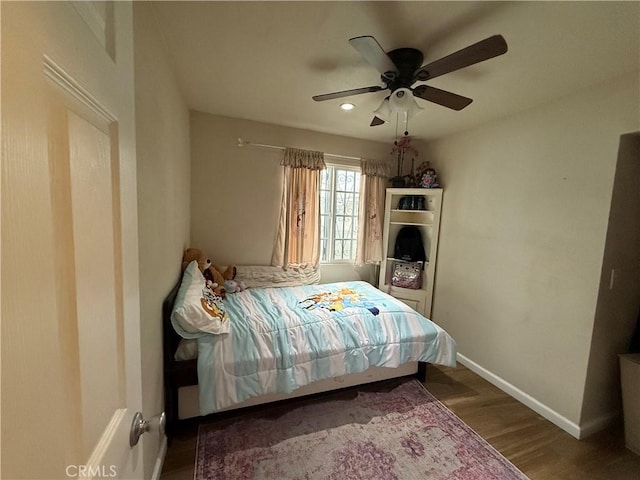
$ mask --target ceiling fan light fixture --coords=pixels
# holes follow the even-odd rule
[[[407,113],[409,119],[411,119],[422,112],[425,109],[419,105],[412,96],[413,101],[410,104],[409,109]]]
[[[339,105],[341,109],[347,111],[353,110],[355,107],[356,106],[352,103],[343,103]]]
[[[373,112],[377,117],[386,122],[390,122],[392,111],[389,102],[389,97],[386,97],[381,103],[379,107]]]
[[[389,100],[389,104],[392,111],[405,114],[407,118],[412,118],[424,109],[418,105],[414,98],[413,93],[409,88],[397,88],[392,94]]]

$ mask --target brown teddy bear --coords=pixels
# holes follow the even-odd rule
[[[182,269],[184,270],[192,261],[196,260],[201,271],[206,280],[211,282],[216,285],[213,288],[214,292],[223,297],[224,297],[226,292],[224,286],[225,281],[234,279],[236,275],[236,266],[229,266],[223,272],[218,266],[214,265],[208,257],[200,250],[196,248],[188,248],[184,253],[183,258]]]

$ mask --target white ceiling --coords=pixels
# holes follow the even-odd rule
[[[322,102],[314,102],[311,95],[381,84],[378,73],[347,43],[350,37],[372,34],[386,51],[401,47],[414,47],[424,52],[425,64],[495,34],[503,34],[510,49],[506,54],[487,61],[434,79],[426,84],[473,98],[474,103],[458,112],[418,99],[424,111],[409,124],[412,137],[430,140],[532,107],[578,90],[640,69],[640,2],[235,2],[154,2],[154,13],[165,38],[177,78],[189,107],[204,112],[353,137],[387,142],[396,137],[396,123],[369,127],[374,111],[389,91],[384,91]],[[346,113],[337,107],[346,100],[356,104],[356,110]]]

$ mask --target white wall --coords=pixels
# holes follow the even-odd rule
[[[162,38],[155,26],[152,7],[144,2],[134,2],[134,36],[138,199],[140,300],[143,411],[145,418],[156,420],[163,409],[162,344],[162,301],[178,280],[180,273],[182,252],[189,242],[190,204],[190,171],[189,114],[165,55]],[[151,478],[162,442],[157,428],[143,436],[145,478]]]
[[[438,170],[445,189],[434,299],[433,318],[453,335],[462,354],[479,366],[553,411],[571,426],[587,421],[581,414],[617,155],[619,135],[638,129],[640,118],[638,72],[614,81],[578,92],[561,99],[432,143],[429,154]]]
[[[191,115],[192,181],[191,199],[192,211],[191,236],[192,246],[202,249],[217,265],[269,265],[276,232],[281,196],[282,168],[279,164],[283,151],[256,147],[237,147],[237,139],[242,138],[256,143],[303,148],[350,156],[386,160],[390,145],[250,121],[224,117],[193,111]],[[322,282],[357,279],[370,280],[373,267],[358,268],[332,265],[322,267]]]

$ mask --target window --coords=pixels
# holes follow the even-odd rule
[[[328,165],[321,173],[320,202],[321,223],[320,228],[320,261],[325,263],[354,261],[355,257],[358,227],[358,216],[360,185],[360,171],[359,167],[334,166]]]

